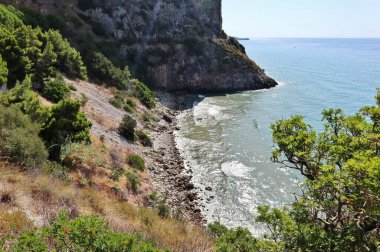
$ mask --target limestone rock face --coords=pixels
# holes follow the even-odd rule
[[[264,71],[260,68],[245,55],[244,49],[233,39],[227,38],[222,29],[222,5],[221,0],[114,0],[108,1],[94,0],[91,8],[82,8],[85,14],[93,20],[101,23],[108,36],[129,42],[122,45],[119,52],[134,65],[133,69],[145,77],[145,81],[157,89],[164,89],[170,91],[186,90],[196,92],[225,92],[267,88],[275,86],[276,82],[267,76]]]
[[[187,90],[193,92],[228,92],[269,88],[278,84],[267,76],[264,71],[248,58],[243,47],[234,39],[227,36],[222,29],[222,0],[79,0],[68,0],[64,1],[52,0],[16,0],[16,1],[36,6],[42,12],[53,12],[55,7],[63,5],[64,13],[74,12],[86,22],[101,30],[101,35],[97,34],[96,40],[113,41],[119,57],[127,62],[135,75],[156,89],[171,91]],[[0,0],[2,2],[16,2],[7,0]]]

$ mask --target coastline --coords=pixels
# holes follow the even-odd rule
[[[152,184],[155,189],[163,194],[167,204],[170,208],[174,216],[185,219],[199,226],[206,224],[206,220],[202,213],[201,208],[202,207],[199,195],[192,181],[192,170],[185,167],[184,160],[177,145],[176,140],[175,131],[179,129],[178,121],[177,117],[183,110],[191,108],[194,101],[198,96],[184,93],[176,93],[156,92],[156,96],[160,101],[158,109],[161,119],[154,128],[151,133],[153,137],[155,156],[154,161],[154,166],[149,170],[152,180]]]

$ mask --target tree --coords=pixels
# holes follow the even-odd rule
[[[46,35],[47,35],[47,41],[52,44],[54,48],[54,52],[58,55],[56,66],[56,68],[72,77],[75,77],[83,79],[87,79],[87,70],[84,64],[81,56],[79,52],[75,49],[71,47],[69,42],[65,39],[62,36],[58,31],[53,30],[49,30]]]
[[[2,58],[0,54],[0,87],[4,86],[3,85],[7,84],[8,71],[7,64]]]
[[[0,53],[5,61],[7,62],[9,72],[8,79],[8,86],[13,87],[18,80],[22,81],[26,76],[31,73],[34,66],[34,59],[38,58],[40,54],[40,47],[42,46],[42,42],[39,40],[39,36],[43,33],[38,29],[32,29],[31,27],[23,26],[13,29],[8,27],[0,26]]]
[[[54,47],[52,43],[48,41],[41,55],[42,56],[37,59],[37,62],[35,68],[34,80],[35,80],[34,88],[37,90],[41,90],[43,87],[46,80],[53,77],[56,77],[57,71],[55,67],[57,60],[58,56],[56,52],[54,51]]]
[[[80,111],[81,106],[80,102],[76,100],[64,99],[57,104],[53,106],[51,116],[47,122],[44,126],[42,130],[41,135],[49,149],[50,154],[50,158],[55,160],[59,160],[62,146],[71,142],[81,142],[90,143],[90,131],[92,124],[86,117],[84,113]]]
[[[371,106],[363,107],[356,115],[346,117],[340,109],[332,109],[323,111],[324,130],[318,133],[303,121],[303,116],[293,116],[289,119],[279,121],[272,125],[274,144],[273,161],[300,172],[305,178],[302,189],[302,195],[298,196],[296,202],[288,209],[271,209],[267,207],[260,207],[257,221],[265,224],[271,232],[264,237],[267,240],[281,244],[284,250],[291,251],[376,251],[380,248],[380,115],[380,90],[376,97],[378,106]]]
[[[108,86],[112,86],[121,89],[127,89],[130,79],[131,75],[128,66],[125,66],[124,70],[120,69],[120,68],[115,66],[108,58],[100,53],[98,52],[93,55],[91,64],[90,69],[94,76],[100,81],[105,82]]]
[[[133,85],[135,90],[134,89],[134,94],[141,102],[143,104],[148,108],[151,109],[155,107],[154,95],[152,92],[146,85],[139,81],[135,79],[131,81]]]
[[[42,95],[49,100],[56,103],[62,100],[67,97],[70,91],[68,87],[65,83],[62,76],[58,76],[58,78],[46,80],[42,90]]]
[[[5,107],[0,104],[0,159],[7,159],[22,166],[33,168],[44,163],[47,158],[47,152],[43,143],[39,137],[40,127],[39,125],[31,122],[31,120],[18,109],[14,107]]]
[[[17,82],[16,86],[3,95],[0,95],[0,104],[7,106],[12,106],[16,107],[21,110],[24,114],[28,115],[33,122],[43,125],[47,121],[50,116],[50,109],[42,105],[37,94],[31,90],[32,86],[31,78],[28,75],[22,83]]]

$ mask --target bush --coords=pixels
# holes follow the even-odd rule
[[[42,14],[39,12],[29,8],[22,8],[21,10],[23,14],[22,17],[24,24],[33,26],[34,28],[39,27],[44,30],[54,29],[58,30],[62,30],[66,29],[66,25],[64,21],[59,17],[55,15],[51,14],[46,15]]]
[[[100,81],[105,83],[109,86],[115,87],[119,89],[127,89],[130,78],[130,72],[127,66],[123,70],[117,67],[106,57],[100,53],[95,53],[93,57],[91,62],[90,69],[91,73]]]
[[[161,251],[153,246],[152,244],[142,240],[139,236],[129,234],[113,232],[105,222],[100,217],[92,216],[78,217],[70,221],[67,213],[61,213],[53,222],[50,227],[45,227],[40,230],[25,233],[18,238],[13,246],[12,251],[48,251],[47,249],[55,251],[86,251],[90,252],[105,251],[115,252],[118,251],[143,252],[157,252]]]
[[[8,158],[13,162],[20,165],[33,168],[42,164],[47,160],[47,151],[42,141],[39,137],[40,127],[36,124],[32,123],[31,120],[18,109],[11,107],[8,108],[0,105],[0,154],[1,158]]]
[[[127,162],[129,166],[135,169],[142,171],[145,169],[145,163],[144,159],[139,156],[140,155],[134,154],[129,154],[127,158]]]
[[[139,141],[143,146],[148,147],[152,147],[153,145],[153,143],[149,136],[144,132],[142,131],[136,131],[136,136],[138,137]]]
[[[86,117],[84,113],[80,111],[81,105],[79,101],[75,100],[66,99],[61,101],[57,104],[52,107],[52,114],[48,121],[44,126],[41,135],[49,147],[50,157],[55,160],[59,160],[62,146],[70,142],[81,142],[90,143],[90,131],[92,124]]]
[[[17,83],[15,87],[7,92],[5,95],[1,95],[0,103],[6,106],[14,106],[18,108],[25,114],[29,116],[32,121],[39,124],[43,124],[47,121],[50,116],[50,109],[44,106],[40,103],[38,95],[31,90],[32,85],[31,80],[28,75],[22,83]]]
[[[243,252],[256,251],[278,251],[276,250],[266,250],[260,242],[255,238],[252,235],[248,229],[240,228],[235,229],[237,230],[232,230],[227,228],[219,223],[212,223],[214,224],[209,224],[208,228],[210,233],[214,235],[217,239],[216,243],[216,247],[217,251],[239,251]]]
[[[148,87],[144,84],[137,80],[133,80],[132,82],[134,86],[135,90],[135,95],[141,102],[144,105],[148,108],[151,109],[155,107],[155,100],[154,95]]]
[[[160,203],[157,207],[159,216],[162,218],[168,218],[170,214],[170,211],[169,207],[164,204],[165,203]]]
[[[51,79],[48,80],[45,84],[42,91],[42,95],[47,99],[51,101],[56,103],[62,100],[67,97],[70,91],[70,90],[65,83],[62,77],[61,78]]]
[[[136,174],[135,174],[131,172],[127,172],[126,176],[128,180],[130,186],[132,190],[136,192],[139,186],[140,186],[140,182]]]
[[[123,103],[119,100],[115,98],[111,98],[109,101],[110,104],[119,109],[121,109],[123,105]]]
[[[62,35],[57,31],[50,30],[44,33],[40,28],[32,28],[32,26],[27,26],[22,23],[22,18],[28,17],[28,15],[14,10],[13,8],[0,5],[0,20],[2,21],[0,27],[0,53],[7,64],[9,73],[8,76],[8,87],[13,87],[17,81],[21,81],[28,75],[32,74],[38,91],[41,91],[43,80],[54,77],[57,70],[71,76],[85,79],[87,76],[87,70],[78,51],[71,47],[68,41],[62,38]],[[59,18],[50,15],[45,19],[49,22],[55,25],[59,25]]]
[[[62,180],[69,180],[69,174],[68,176],[69,169],[66,167],[57,162],[51,161],[47,161],[42,167],[43,172],[49,175],[51,175],[58,178]]]
[[[132,114],[136,112],[136,110],[128,104],[126,104],[124,105],[124,109],[127,113],[128,112]]]
[[[77,88],[72,84],[71,83],[68,87],[70,90],[75,92],[76,90],[77,92]]]
[[[10,6],[0,5],[0,24],[11,28],[15,28],[20,26],[23,25],[22,19],[20,17],[22,16],[22,12],[21,12],[17,10],[12,6]]]
[[[46,35],[48,42],[52,43],[54,50],[58,55],[56,67],[61,71],[67,74],[72,77],[82,78],[83,79],[87,79],[87,70],[84,64],[81,56],[79,52],[75,49],[71,47],[69,42],[65,39],[63,39],[61,34],[57,31],[49,30]]]
[[[7,83],[8,73],[7,63],[2,59],[1,54],[0,56],[0,87],[1,87]]]
[[[80,96],[81,94],[80,100],[81,106],[84,107],[87,103],[89,99],[86,95],[87,94],[81,93]]]
[[[122,120],[119,127],[119,133],[124,137],[129,140],[135,141],[135,129],[137,125],[137,123],[131,116],[127,115],[125,115]]]
[[[128,98],[126,104],[128,104],[130,107],[135,108],[137,107],[137,103],[135,99],[133,98]]]

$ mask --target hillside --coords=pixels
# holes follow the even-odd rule
[[[194,1],[182,0],[178,1],[164,0],[156,1],[126,0],[101,1],[97,0],[63,1],[26,0],[16,1],[2,0],[0,3],[14,4],[19,7],[28,9],[27,13],[37,16],[41,13],[51,18],[41,25],[48,27],[59,28],[68,39],[80,50],[86,61],[90,61],[93,53],[99,51],[106,55],[116,64],[121,66],[128,64],[134,74],[147,84],[155,89],[171,91],[218,92],[250,90],[274,87],[277,83],[266,75],[265,71],[248,58],[243,47],[233,38],[226,35],[222,29],[221,0],[200,0]]]

